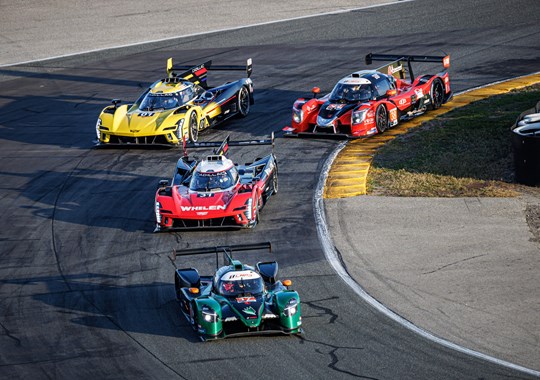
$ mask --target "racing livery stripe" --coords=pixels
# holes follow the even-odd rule
[[[196,76],[200,76],[206,73],[207,71],[208,70],[204,67],[194,73]]]
[[[232,97],[226,100],[221,103],[217,103],[216,106],[206,113],[210,113],[212,112],[217,108],[226,104],[232,100],[236,98],[236,95],[233,95]]]

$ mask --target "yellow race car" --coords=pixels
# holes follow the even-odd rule
[[[200,131],[213,126],[235,115],[244,117],[249,113],[250,107],[254,102],[253,93],[253,84],[250,78],[252,71],[252,58],[247,60],[246,66],[212,66],[212,60],[196,66],[174,66],[171,57],[167,61],[167,78],[155,82],[132,104],[120,105],[120,100],[113,98],[112,105],[103,109],[96,123],[97,145],[177,145],[187,141],[196,142]],[[246,70],[246,77],[233,82],[229,82],[217,87],[208,87],[207,82],[207,70]]]

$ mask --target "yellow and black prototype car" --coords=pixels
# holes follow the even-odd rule
[[[247,60],[246,66],[212,66],[212,60],[196,66],[174,66],[171,57],[167,61],[167,77],[152,84],[139,98],[135,103],[121,105],[121,100],[112,99],[112,105],[103,109],[96,123],[97,145],[164,145],[168,146],[181,144],[186,141],[197,142],[200,131],[218,124],[236,115],[244,117],[250,112],[250,106],[254,103],[253,92],[253,84],[250,78],[252,71],[252,58]],[[215,87],[209,87],[207,83],[208,70],[246,70],[246,77]]]

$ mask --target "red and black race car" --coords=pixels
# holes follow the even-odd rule
[[[156,231],[171,229],[222,228],[228,227],[253,228],[258,223],[259,213],[270,197],[278,191],[278,167],[274,153],[244,165],[236,165],[226,156],[229,146],[264,145],[273,145],[273,134],[271,140],[229,141],[229,137],[222,143],[205,142],[189,144],[193,147],[218,147],[213,153],[202,160],[190,159],[186,153],[177,163],[171,183],[167,180],[160,180],[155,198]]]
[[[402,121],[408,120],[425,112],[429,109],[436,109],[452,98],[449,76],[446,70],[450,64],[450,56],[432,56],[367,54],[365,64],[370,64],[374,61],[387,61],[392,62],[375,70],[364,70],[355,72],[341,79],[330,93],[320,98],[316,95],[321,91],[318,87],[313,88],[313,99],[300,98],[293,104],[292,125],[283,128],[286,136],[345,138],[353,138],[369,136],[380,133]],[[426,74],[414,77],[411,62],[440,62],[445,70],[437,74]],[[409,79],[405,79],[408,73]]]

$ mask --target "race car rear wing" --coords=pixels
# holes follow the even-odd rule
[[[207,83],[207,74],[208,70],[221,71],[245,71],[248,79],[252,73],[252,60],[250,57],[246,62],[246,66],[234,65],[212,65],[212,60],[209,60],[199,65],[193,66],[177,65],[173,65],[173,61],[171,57],[167,61],[167,78],[181,78],[202,86],[204,88],[208,88]]]
[[[215,147],[213,154],[216,155],[226,155],[228,151],[229,146],[239,146],[262,145],[272,145],[272,151],[274,148],[275,142],[274,133],[273,131],[270,139],[252,140],[230,141],[230,136],[227,136],[225,140],[221,143],[217,142],[205,142],[187,143],[183,144],[184,152],[184,156],[187,156],[187,148],[202,148]]]
[[[390,61],[391,63],[378,68],[377,71],[388,73],[389,75],[393,75],[400,79],[405,79],[405,71],[402,62],[407,62],[408,70],[411,82],[415,80],[411,62],[429,62],[442,63],[444,69],[450,68],[450,55],[442,56],[433,56],[411,55],[402,55],[380,54],[369,53],[365,58],[366,65],[370,65],[374,61]]]
[[[216,267],[219,268],[219,254],[223,254],[224,258],[232,265],[240,263],[232,259],[232,252],[257,250],[261,250],[266,249],[270,252],[272,251],[272,247],[270,242],[263,242],[261,243],[245,244],[241,245],[221,246],[197,248],[184,249],[180,250],[173,249],[172,256],[170,257],[173,262],[176,260],[177,256],[184,256],[199,255],[215,253],[216,257]]]

